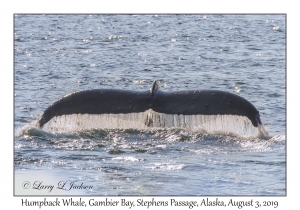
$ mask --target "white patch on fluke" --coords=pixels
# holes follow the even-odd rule
[[[177,115],[158,113],[150,109],[144,112],[139,113],[119,114],[79,114],[65,115],[52,118],[50,121],[43,126],[43,130],[54,133],[69,132],[74,132],[95,129],[137,129],[142,130],[154,128],[183,128],[188,130],[197,132],[215,134],[236,135],[244,137],[263,137],[267,135],[267,133],[263,127],[254,127],[251,122],[247,117],[234,115]]]

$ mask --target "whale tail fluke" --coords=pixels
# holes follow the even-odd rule
[[[200,128],[201,126],[208,130],[212,128],[224,130],[226,126],[229,127],[239,126],[238,123],[255,127],[261,127],[262,123],[259,113],[255,107],[247,100],[237,95],[228,92],[213,90],[194,90],[167,92],[168,91],[160,91],[160,81],[154,81],[149,91],[140,91],[100,89],[81,91],[67,95],[54,103],[46,109],[41,117],[38,121],[38,126],[42,127],[50,121],[54,121],[51,125],[58,124],[65,126],[75,126],[75,124],[69,121],[76,120],[76,126],[92,125],[88,122],[92,120],[99,121],[97,128],[103,128],[110,127],[115,128],[130,127],[134,128],[161,127],[174,127],[189,128],[193,127]],[[150,110],[152,114],[151,123],[144,123],[149,114]],[[245,118],[248,123],[241,123]],[[234,122],[228,125],[228,120]]]
[[[150,88],[150,92],[153,96],[157,90],[161,87],[160,85],[160,81],[155,80],[153,83],[152,87]]]

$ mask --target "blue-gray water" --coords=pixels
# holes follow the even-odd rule
[[[57,195],[63,191],[27,190],[22,188],[23,181],[43,181],[44,185],[51,184],[56,186],[59,181],[75,182],[94,186],[93,190],[73,190],[62,193],[85,195],[286,195],[286,189],[286,62],[286,24],[284,15],[14,15],[14,59],[15,63],[14,86],[14,119],[16,136],[14,141],[15,194]],[[270,136],[266,139],[197,133],[191,133],[183,129],[139,130],[95,130],[59,134],[46,132],[31,126],[49,105],[67,94],[82,90],[107,88],[137,90],[148,90],[154,80],[160,80],[164,91],[208,89],[223,90],[237,94],[252,102],[260,112],[262,120]],[[22,130],[22,135],[16,135]]]

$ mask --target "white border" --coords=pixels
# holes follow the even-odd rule
[[[32,0],[26,1],[17,0],[2,2],[1,6],[0,21],[1,30],[0,35],[1,45],[0,49],[1,57],[1,83],[0,83],[2,99],[1,100],[1,146],[1,191],[1,205],[6,209],[17,209],[21,207],[21,197],[13,197],[13,88],[13,14],[16,13],[242,13],[287,13],[287,97],[287,160],[287,197],[258,197],[254,199],[263,200],[279,200],[279,207],[276,209],[286,209],[286,207],[295,207],[299,206],[297,193],[299,188],[298,182],[296,182],[299,178],[299,151],[299,137],[296,136],[298,127],[299,105],[299,74],[299,52],[299,13],[296,8],[299,8],[295,1],[263,1],[259,0],[245,1],[236,0],[232,1],[198,1],[194,0],[176,1],[169,1],[155,0],[149,1],[133,0],[91,1],[87,0],[83,1],[63,1],[59,0],[45,1]],[[35,200],[35,197],[29,197],[30,200]],[[130,197],[131,201],[137,198]],[[36,200],[42,200],[42,198],[36,198]],[[216,209],[213,206],[208,209]],[[225,196],[220,199],[227,199]]]

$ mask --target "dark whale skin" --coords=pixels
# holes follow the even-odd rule
[[[258,110],[247,100],[237,95],[227,92],[215,90],[194,90],[167,92],[159,89],[159,84],[155,81],[150,91],[138,91],[107,89],[98,89],[82,91],[73,93],[66,96],[57,101],[47,108],[39,119],[38,124],[41,127],[53,118],[53,117],[71,114],[117,114],[121,113],[125,114],[130,113],[136,113],[143,112],[149,109],[161,113],[183,115],[233,115],[246,116],[252,123],[255,128],[262,124]]]

